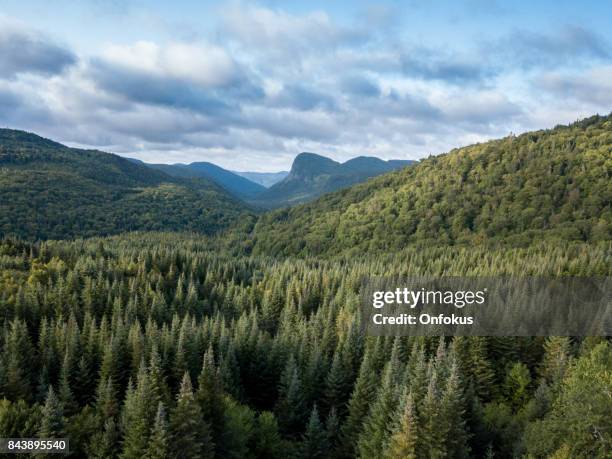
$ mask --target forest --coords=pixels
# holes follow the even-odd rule
[[[519,248],[407,248],[399,254],[324,261],[314,258],[280,260],[267,257],[235,257],[222,252],[214,239],[167,233],[137,233],[109,238],[29,243],[7,238],[0,244],[0,313],[2,317],[0,380],[0,432],[6,437],[70,438],[71,457],[127,458],[212,457],[288,458],[573,457],[607,457],[611,446],[612,350],[606,338],[536,337],[436,337],[374,338],[363,335],[358,311],[360,279],[365,275],[385,274],[410,275],[610,275],[610,246],[570,242]]]
[[[612,351],[608,337],[371,337],[364,332],[360,311],[360,289],[367,276],[610,276],[612,272],[612,118],[597,116],[569,125],[458,149],[299,206],[258,214],[205,181],[182,181],[104,153],[72,149],[15,131],[1,130],[0,167],[0,437],[69,438],[71,458],[293,458],[297,459],[504,458],[607,458],[612,450]]]

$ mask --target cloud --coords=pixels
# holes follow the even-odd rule
[[[357,96],[368,97],[377,97],[381,94],[379,84],[366,76],[362,75],[351,75],[341,79],[340,86],[341,90],[346,93]]]
[[[409,51],[403,52],[400,58],[401,67],[404,74],[410,76],[421,78],[427,80],[438,80],[458,84],[474,82],[479,82],[488,77],[495,75],[498,71],[487,64],[487,59],[482,56],[471,58],[457,55],[456,53],[447,53],[425,48],[418,48]]]
[[[333,96],[323,91],[312,88],[304,84],[299,83],[297,84],[287,84],[277,93],[270,97],[270,102],[271,106],[275,106],[295,109],[301,111],[309,111],[319,109],[333,111],[337,109],[337,104]]]
[[[65,69],[76,62],[76,56],[69,50],[51,41],[48,37],[0,17],[0,78],[13,78],[20,74],[27,73],[45,75],[52,75],[61,73]]]
[[[521,29],[516,30],[497,42],[493,46],[483,45],[483,52],[493,53],[503,63],[513,65],[518,64],[525,68],[536,67],[547,67],[563,65],[573,66],[577,64],[577,60],[605,60],[611,58],[610,45],[605,39],[581,26],[575,25],[563,25],[553,32],[545,33]]]
[[[110,44],[80,56],[17,24],[0,31],[0,124],[31,130],[73,145],[94,147],[157,162],[211,160],[229,168],[286,169],[296,153],[311,150],[343,159],[364,154],[393,158],[416,158],[477,141],[569,121],[580,115],[602,110],[612,105],[612,64],[606,40],[581,26],[563,26],[552,32],[516,29],[496,40],[461,37],[445,46],[441,37],[435,45],[407,29],[397,10],[375,7],[337,21],[327,12],[317,11],[301,14],[239,3],[224,9],[216,29],[202,30],[181,41],[174,32],[167,43],[151,34],[147,40]],[[25,49],[38,49],[20,56],[5,43],[24,43]]]
[[[137,73],[146,73],[154,76],[172,78],[183,81],[187,81],[205,87],[219,87],[233,84],[239,77],[240,70],[237,64],[223,48],[207,44],[172,43],[166,46],[160,46],[155,43],[144,41],[139,41],[132,45],[123,46],[117,45],[110,45],[102,53],[102,60],[110,65]]]
[[[250,77],[222,48],[205,44],[197,44],[173,43],[164,47],[148,42],[138,42],[130,46],[109,46],[100,57],[91,59],[87,67],[87,76],[102,89],[119,95],[135,103],[172,107],[191,110],[217,116],[221,119],[226,118],[235,118],[242,103],[262,98],[264,94],[262,89],[254,82],[250,81]]]
[[[279,10],[244,5],[239,3],[224,9],[221,15],[222,22],[220,35],[232,42],[248,49],[250,53],[266,55],[273,59],[286,59],[286,65],[299,65],[304,56],[326,52],[341,46],[356,45],[367,41],[371,31],[362,27],[340,26],[332,21],[328,14],[322,11],[316,11],[301,15],[295,15]]]
[[[537,88],[542,89],[558,97],[567,98],[589,103],[599,107],[607,105],[608,108],[612,106],[612,65],[591,68],[588,72],[576,74],[576,73],[571,74],[556,72],[549,72],[543,75],[536,80],[535,85]]]

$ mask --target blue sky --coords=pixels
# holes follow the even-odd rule
[[[230,169],[269,171],[287,169],[297,152],[314,151],[342,161],[358,155],[413,159],[444,152],[451,148],[527,130],[550,127],[596,113],[608,114],[612,109],[612,2],[576,1],[502,2],[479,0],[449,1],[220,2],[206,1],[58,0],[0,1],[0,126],[30,130],[74,146],[93,147],[152,162],[211,161]]]

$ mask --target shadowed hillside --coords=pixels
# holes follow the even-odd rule
[[[97,151],[74,149],[26,132],[2,129],[0,135],[0,234],[32,238],[65,238],[108,234],[136,230],[171,230],[192,231],[209,234],[224,228],[245,211],[245,207],[212,182],[199,179],[178,179],[112,154]]]

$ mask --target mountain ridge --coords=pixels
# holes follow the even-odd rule
[[[204,178],[213,181],[230,193],[242,200],[248,199],[266,190],[265,187],[235,173],[209,162],[194,162],[187,164],[178,163],[170,165],[162,164],[155,164],[143,163],[155,169],[160,170],[172,176],[186,178]]]
[[[74,149],[25,131],[0,129],[0,207],[0,234],[17,236],[29,239],[60,239],[112,234],[137,230],[168,230],[189,231],[211,234],[225,228],[242,214],[250,212],[246,207],[210,180],[177,178],[114,154],[93,150]]]
[[[590,242],[610,240],[612,215],[612,115],[591,117],[569,125],[547,130],[534,131],[452,150],[448,153],[421,160],[419,164],[386,174],[294,207],[276,210],[262,215],[253,229],[249,245],[256,254],[295,256],[369,253],[397,251],[411,244],[430,245],[470,245],[482,243],[498,243],[526,246],[543,239]]]
[[[323,194],[337,190],[363,181],[380,174],[413,164],[416,161],[408,161],[396,160],[386,161],[373,157],[360,156],[341,163],[330,158],[312,152],[301,152],[294,160],[290,172],[283,180],[275,184],[249,202],[267,208],[298,204],[315,198]]]

